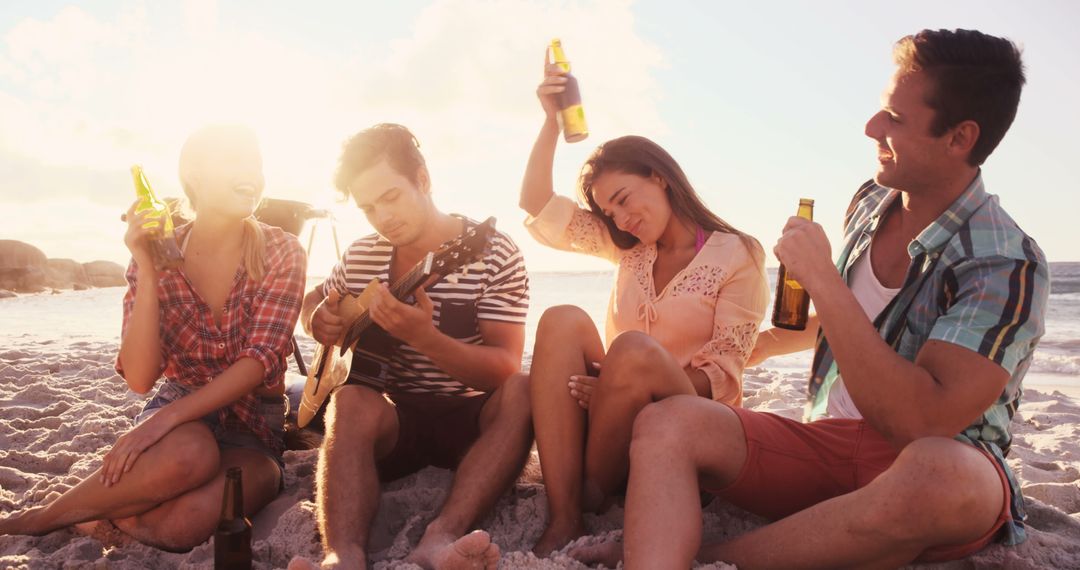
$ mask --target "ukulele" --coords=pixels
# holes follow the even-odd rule
[[[332,344],[319,344],[316,348],[313,362],[310,366],[298,412],[297,425],[302,428],[308,425],[323,407],[333,391],[347,382],[353,358],[353,350],[359,350],[366,333],[377,329],[367,308],[379,282],[376,278],[371,281],[359,295],[348,294],[342,297],[339,306],[339,313],[347,325],[341,337]],[[390,292],[398,301],[408,298],[415,290],[482,258],[494,229],[495,218],[488,218],[484,223],[467,228],[460,236],[445,244],[436,251],[430,252],[415,266],[390,286]]]

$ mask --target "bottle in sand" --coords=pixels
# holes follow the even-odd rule
[[[559,123],[564,135],[564,139],[569,143],[577,142],[586,139],[589,133],[581,100],[580,91],[577,80],[570,72],[570,64],[562,47],[560,39],[556,38],[551,41],[550,49],[553,62],[566,72],[565,91],[560,94],[560,111],[557,116]]]
[[[252,566],[252,556],[251,545],[252,523],[244,516],[242,484],[241,479],[242,471],[240,467],[230,467],[227,472],[220,519],[214,535],[214,570],[228,569],[233,570],[250,570]]]
[[[158,270],[169,269],[175,269],[181,266],[183,262],[183,257],[175,236],[171,213],[167,204],[156,197],[140,165],[133,165],[131,171],[137,196],[140,200],[134,211],[139,212],[148,210],[152,212],[153,218],[144,223],[143,227],[148,229],[157,228],[152,237],[150,244],[155,266]]]
[[[808,313],[810,298],[805,289],[795,280],[787,276],[785,266],[781,264],[778,272],[776,293],[772,317],[772,324],[777,327],[792,330],[805,330],[808,318]],[[814,200],[805,198],[800,200],[797,216],[812,221]]]

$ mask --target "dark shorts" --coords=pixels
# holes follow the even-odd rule
[[[428,466],[450,469],[455,469],[468,450],[480,435],[479,419],[482,408],[492,393],[471,397],[453,397],[418,394],[400,393],[387,397],[395,407],[399,424],[399,431],[397,441],[393,449],[377,463],[380,479],[385,482],[406,476]]]
[[[747,442],[747,460],[736,480],[730,486],[710,492],[747,511],[776,520],[798,512],[824,501],[862,488],[891,466],[898,454],[894,447],[863,420],[829,419],[804,423],[772,414],[732,407],[742,423]],[[924,551],[916,561],[922,562],[957,560],[979,551],[991,542],[1005,523],[1011,520],[1011,492],[1007,477],[993,457],[979,449],[996,470],[1002,483],[1003,501],[996,524],[983,536],[967,544],[939,546]]]
[[[282,455],[273,451],[254,433],[247,431],[219,431],[219,416],[217,412],[213,412],[199,419],[214,435],[220,450],[233,449],[251,449],[267,455],[275,462],[280,472],[280,483],[284,485],[284,463]],[[275,436],[283,439],[284,431],[284,421],[289,404],[283,395],[259,397],[259,412]],[[166,383],[161,386],[158,391],[145,405],[134,421],[135,426],[146,420],[166,405],[189,393],[184,388],[172,383]]]

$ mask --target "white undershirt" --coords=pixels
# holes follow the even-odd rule
[[[875,320],[881,311],[887,306],[900,290],[899,288],[889,288],[882,285],[872,270],[871,252],[873,245],[867,251],[851,268],[849,287],[870,321]],[[840,418],[861,419],[862,416],[847,390],[842,377],[838,376],[829,392],[829,398],[826,413],[830,418]]]

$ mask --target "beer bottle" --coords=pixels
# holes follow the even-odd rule
[[[776,292],[772,317],[772,324],[777,327],[792,330],[805,330],[808,316],[810,298],[805,289],[795,280],[787,276],[785,266],[781,264],[778,272]],[[813,209],[814,199],[800,199],[797,216],[809,220],[813,220]]]
[[[158,231],[153,234],[150,244],[155,266],[158,270],[179,268],[183,262],[183,257],[175,236],[171,213],[167,204],[156,197],[140,165],[133,165],[131,170],[139,203],[134,211],[139,212],[148,210],[152,211],[155,217],[144,223],[143,227],[149,229],[158,227]]]
[[[569,143],[577,142],[585,139],[589,133],[585,118],[577,79],[570,72],[570,64],[561,45],[561,41],[557,38],[552,40],[550,46],[553,62],[566,72],[565,76],[567,80],[564,92],[560,94],[560,111],[556,117],[564,135],[564,139]]]
[[[253,524],[244,515],[241,475],[242,471],[240,467],[232,467],[227,470],[220,520],[214,535],[214,566],[215,570],[228,569],[242,569],[249,570],[252,566],[251,536]]]

